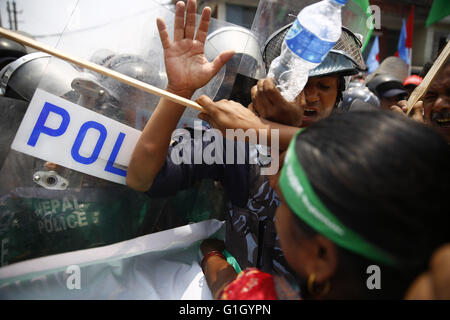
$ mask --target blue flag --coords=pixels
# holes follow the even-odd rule
[[[396,55],[405,61],[407,65],[410,65],[408,47],[407,49],[406,44],[407,34],[405,21],[403,18],[402,23],[402,27],[398,44],[398,50],[396,54]]]
[[[366,64],[367,64],[368,68],[368,72],[369,74],[375,71],[379,65],[379,41],[378,36],[376,36],[373,43],[371,50],[368,56]]]

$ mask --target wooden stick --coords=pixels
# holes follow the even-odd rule
[[[448,41],[446,46],[434,63],[423,80],[419,86],[417,86],[410,96],[407,103],[408,108],[406,113],[408,116],[413,107],[427,92],[430,85],[434,79],[438,74],[444,65],[450,54],[450,41]]]
[[[56,57],[101,74],[112,78],[142,90],[168,99],[174,102],[200,111],[205,111],[198,103],[171,93],[167,91],[130,77],[86,60],[85,60],[71,56],[37,41],[3,28],[0,28],[0,35],[24,45],[49,54]]]

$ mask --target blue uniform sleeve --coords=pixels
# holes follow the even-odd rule
[[[188,140],[191,146],[191,150],[190,154],[186,159],[190,159],[190,161],[180,161],[178,157],[184,156],[176,147],[177,143],[169,147],[168,154],[164,164],[157,176],[156,176],[150,189],[146,192],[148,196],[157,198],[175,195],[179,191],[190,188],[195,186],[195,183],[204,179],[210,179],[221,182],[225,193],[229,200],[236,206],[243,207],[246,205],[249,193],[249,172],[250,168],[248,158],[248,152],[245,153],[245,160],[243,164],[236,164],[237,160],[230,164],[226,163],[226,141],[223,137],[223,153],[222,157],[224,164],[216,163],[208,164],[203,161],[194,161],[194,154],[201,155],[212,142],[192,139]],[[233,147],[236,152],[236,143],[232,143]],[[174,155],[174,152],[179,154]],[[235,152],[235,158],[237,153]]]

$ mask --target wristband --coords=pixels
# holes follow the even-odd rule
[[[226,258],[221,252],[216,250],[213,250],[204,255],[204,256],[201,262],[201,268],[203,273],[205,274],[204,270],[204,266],[206,262],[207,258],[211,257],[212,256],[218,256],[225,260],[226,260]]]

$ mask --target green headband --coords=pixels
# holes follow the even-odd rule
[[[325,206],[316,195],[308,180],[306,175],[297,158],[295,150],[296,139],[301,129],[294,137],[291,141],[284,162],[279,181],[279,185],[283,194],[285,201],[293,212],[302,220],[319,233],[326,237],[338,245],[365,257],[390,266],[396,266],[397,262],[391,255],[371,244],[341,223]]]

